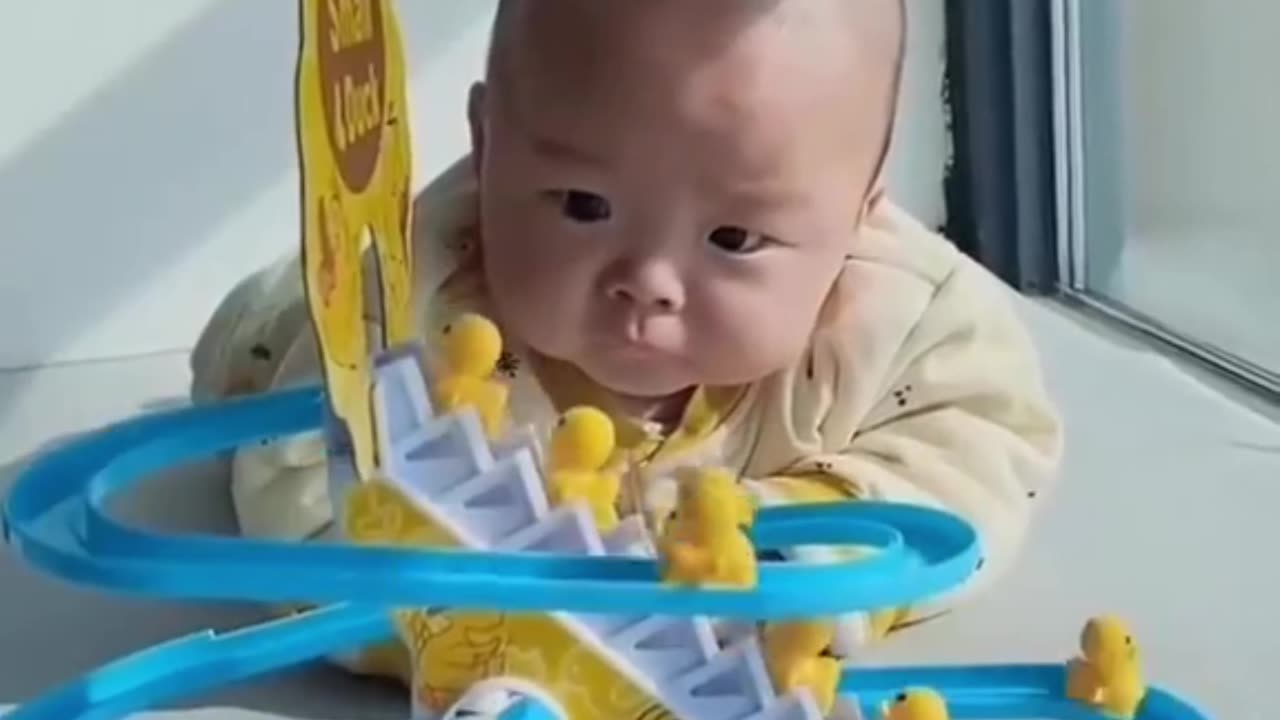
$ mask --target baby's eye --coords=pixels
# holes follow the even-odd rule
[[[750,254],[763,248],[771,240],[768,236],[738,227],[732,226],[721,226],[712,231],[708,237],[710,243],[720,249],[730,253],[739,254]]]
[[[578,190],[568,190],[560,193],[561,211],[564,216],[576,222],[587,223],[598,222],[609,219],[611,215],[611,205],[607,199],[597,194]]]

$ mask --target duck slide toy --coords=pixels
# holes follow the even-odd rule
[[[206,632],[139,651],[29,700],[6,715],[7,720],[98,720],[116,718],[353,648],[399,639],[411,650],[414,672],[409,717],[527,720],[753,720],[1012,718],[1208,720],[1192,706],[1143,680],[1134,638],[1117,618],[1094,618],[1083,633],[1081,657],[1069,662],[1032,665],[848,669],[824,653],[826,617],[911,603],[956,588],[979,566],[982,551],[974,528],[951,514],[914,506],[868,502],[752,509],[734,499],[733,478],[717,468],[696,468],[673,521],[652,539],[642,518],[613,512],[620,478],[603,464],[613,433],[589,407],[567,412],[544,463],[537,443],[502,442],[506,390],[486,377],[501,341],[481,317],[460,318],[456,329],[469,340],[441,368],[423,368],[410,309],[410,136],[401,35],[391,0],[300,0],[301,41],[297,95],[305,285],[324,368],[323,384],[130,419],[76,439],[36,459],[18,478],[3,506],[4,537],[12,551],[38,569],[65,580],[117,592],[182,600],[233,600],[318,606],[313,610],[224,634]],[[152,532],[112,517],[111,502],[160,471],[259,441],[319,429],[330,438],[331,490],[343,529],[342,541],[297,543]],[[851,544],[871,550],[863,558],[825,564],[759,561],[757,551],[807,544]],[[379,349],[365,338],[361,256],[377,254],[384,328]],[[721,646],[710,618],[766,622],[766,632]]]

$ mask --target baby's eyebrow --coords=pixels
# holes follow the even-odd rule
[[[753,207],[764,210],[791,207],[807,202],[808,198],[805,193],[795,188],[771,182],[732,182],[727,185],[721,184],[716,190],[731,204]]]
[[[529,142],[534,152],[544,158],[562,162],[598,167],[608,166],[611,162],[605,156],[582,147],[560,139],[547,136],[535,135],[529,135]]]

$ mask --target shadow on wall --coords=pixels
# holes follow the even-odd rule
[[[53,358],[188,254],[204,245],[213,230],[297,169],[293,137],[293,87],[296,56],[297,2],[218,2],[176,32],[0,166],[0,332],[19,341],[0,343],[0,368],[40,364]],[[464,29],[489,21],[492,2],[399,3],[410,69],[417,69],[455,42]],[[270,240],[283,248],[291,241]]]

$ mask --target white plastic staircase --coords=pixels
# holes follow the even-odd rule
[[[566,553],[652,555],[643,529],[635,516],[624,521],[614,532],[602,538],[584,506],[549,509],[537,462],[537,447],[524,442],[491,449],[475,413],[465,412],[435,418],[418,361],[411,352],[383,357],[378,364],[374,398],[384,444],[381,449],[384,472],[426,514],[455,533],[463,544],[472,548]],[[596,648],[613,666],[666,705],[680,720],[820,720],[822,716],[808,691],[778,697],[775,693],[754,635],[721,650],[710,623],[706,618],[643,616],[635,617],[550,613],[585,644]],[[350,472],[334,472],[334,482],[350,482]]]

